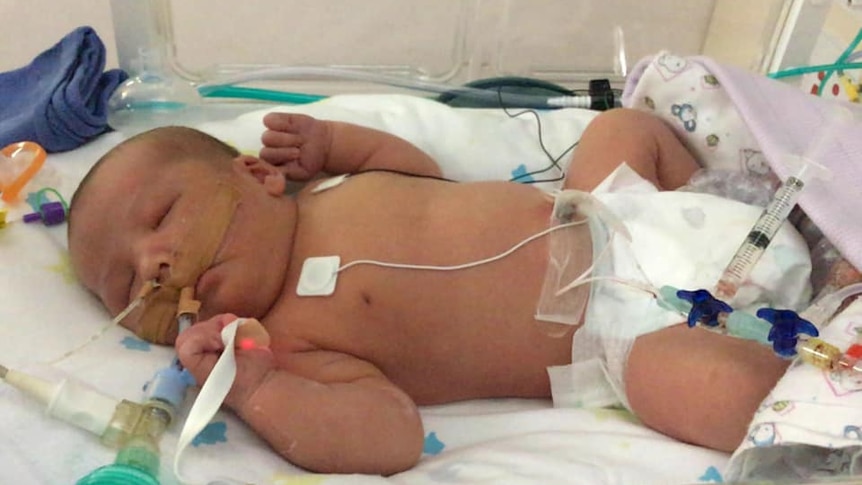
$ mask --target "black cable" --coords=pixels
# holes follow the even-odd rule
[[[502,91],[503,87],[534,88],[554,92],[559,95],[578,95],[577,91],[566,89],[546,82],[525,78],[508,77],[477,81],[467,85],[475,88],[488,89],[496,86],[497,106],[487,106],[501,108],[505,114],[511,118],[516,118],[529,113],[536,119],[538,143],[550,162],[547,167],[518,175],[508,180],[511,182],[529,184],[555,182],[565,179],[566,173],[558,162],[576,147],[580,140],[576,141],[555,157],[550,152],[544,142],[542,122],[536,109],[527,108],[515,113],[511,112],[504,101]],[[457,181],[444,177],[406,172],[394,169],[376,168],[355,173],[382,172],[452,182]],[[553,178],[527,180],[521,181],[521,179],[544,173],[554,168],[560,171],[560,175]],[[445,93],[438,98],[439,101],[452,106],[457,106],[457,93]]]
[[[510,107],[526,108],[535,107],[549,108],[544,101],[553,97],[575,95],[573,91],[550,82],[531,78],[514,76],[502,76],[468,82],[463,86],[472,90],[468,93],[457,89],[440,94],[435,100],[453,107],[478,108],[500,108],[499,96],[494,96],[493,89],[504,90],[505,104]],[[542,99],[542,103],[517,103],[526,98]],[[479,97],[475,94],[478,90],[487,91],[488,96]]]
[[[361,175],[361,174],[377,172],[388,173],[418,178],[423,178],[436,180],[454,183],[458,183],[458,181],[441,176],[426,174],[419,174],[396,169],[382,168],[371,168],[355,172],[350,176],[357,175]]]
[[[497,89],[499,106],[508,117],[512,118],[516,118],[527,113],[532,114],[536,121],[537,127],[537,136],[541,148],[550,161],[550,163],[547,167],[529,172],[513,177],[508,181],[526,184],[531,184],[547,182],[555,182],[565,179],[566,173],[558,163],[563,157],[577,146],[580,140],[576,141],[572,144],[556,157],[553,156],[547,148],[544,142],[541,118],[536,110],[532,109],[525,109],[516,113],[510,112],[503,102],[500,85]],[[545,173],[553,168],[557,168],[561,173],[558,177],[545,179],[538,179],[523,181],[519,181],[519,179]]]

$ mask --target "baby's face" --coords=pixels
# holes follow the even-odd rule
[[[108,160],[97,169],[79,195],[70,218],[69,246],[72,265],[84,286],[94,292],[114,316],[123,310],[148,280],[170,281],[180,267],[189,267],[188,261],[200,247],[213,243],[215,256],[196,271],[188,285],[195,288],[195,298],[201,301],[200,318],[228,312],[247,317],[263,318],[281,294],[290,254],[295,220],[295,205],[291,198],[272,193],[240,163],[234,163],[230,169],[218,170],[205,161],[161,162],[143,147],[126,150],[121,157]],[[215,236],[205,234],[215,216],[209,209],[215,193],[227,187],[236,192],[239,201],[234,211],[221,211],[227,229]],[[140,329],[140,311],[135,311],[122,324],[136,332]]]

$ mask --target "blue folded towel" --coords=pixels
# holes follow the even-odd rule
[[[105,71],[105,46],[92,28],[84,26],[76,29],[60,40],[57,44],[40,54],[28,65],[19,69],[0,74],[0,147],[19,141],[34,141],[41,145],[49,152],[71,150],[107,131],[107,101],[114,89],[128,77],[125,72],[116,69]]]

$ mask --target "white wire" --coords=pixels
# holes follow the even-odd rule
[[[613,241],[616,232],[611,232],[607,242],[603,247],[599,253],[594,259],[592,264],[580,275],[555,293],[557,297],[577,287],[590,282],[604,280],[611,281],[650,293],[655,298],[659,298],[659,292],[656,287],[650,282],[646,273],[635,257],[634,261],[637,268],[647,282],[645,283],[634,280],[626,279],[610,276],[603,276],[585,277],[595,270],[595,267],[601,259],[605,256]]]
[[[90,336],[86,341],[57,357],[45,363],[47,365],[55,365],[61,362],[80,351],[103,336],[107,331],[116,326],[127,316],[142,303],[145,297],[139,297],[131,301],[128,306],[123,310],[109,322]]]
[[[613,276],[593,276],[572,283],[564,289],[567,291],[584,284],[596,281],[609,281],[621,284],[651,294],[654,298],[658,298],[660,295],[657,289],[647,284],[633,280],[625,279]]]
[[[526,238],[505,251],[494,256],[484,259],[462,264],[446,266],[424,265],[417,265],[402,263],[395,263],[372,260],[357,260],[344,264],[335,271],[337,273],[354,266],[361,265],[371,265],[389,268],[440,271],[449,271],[460,270],[474,267],[489,263],[505,258],[525,245],[554,231],[587,223],[586,219],[554,226],[534,234]]]

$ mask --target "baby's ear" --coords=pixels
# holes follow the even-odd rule
[[[233,159],[233,169],[240,174],[248,174],[255,178],[271,196],[280,196],[284,194],[286,186],[286,180],[283,174],[272,165],[267,162],[255,157],[247,155],[240,155]]]

